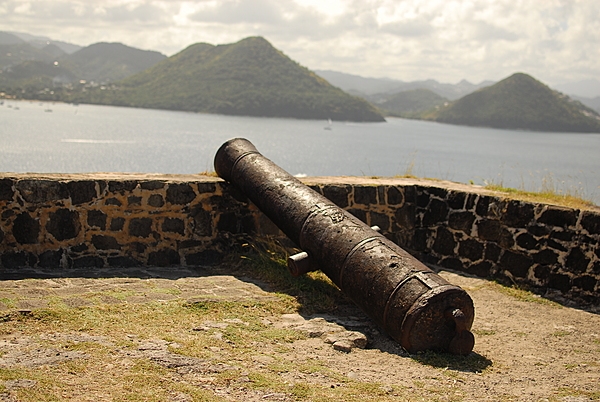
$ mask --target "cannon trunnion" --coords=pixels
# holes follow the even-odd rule
[[[244,139],[232,139],[221,146],[215,157],[215,168],[218,175],[238,188],[294,242],[308,254],[293,257],[289,262],[292,273],[299,274],[308,270],[308,265],[321,270],[389,335],[411,353],[431,349],[466,355],[472,351],[475,339],[470,331],[474,316],[473,300],[463,289],[449,283],[394,243],[352,215],[338,207],[326,198],[305,185],[258,152],[252,143]]]

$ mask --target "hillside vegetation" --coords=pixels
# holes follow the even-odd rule
[[[155,51],[146,51],[134,48],[118,43],[96,43],[80,50],[72,54],[63,56],[59,60],[59,64],[71,71],[80,79],[102,82],[113,82],[121,80],[134,74],[142,71],[165,59],[167,56]]]
[[[414,117],[425,111],[431,110],[437,106],[443,105],[449,100],[441,96],[430,90],[421,88],[422,89],[415,89],[385,96],[375,104],[388,115],[402,117]]]
[[[347,94],[289,58],[261,37],[252,37],[233,44],[215,46],[204,43],[196,44],[144,71],[126,79],[119,83],[119,91],[97,91],[86,95],[92,102],[140,107],[238,115],[344,120],[351,121],[384,121],[382,115],[365,100]]]
[[[530,76],[522,73],[517,73],[492,86],[481,89],[435,111],[421,115],[426,119],[446,123],[462,125],[491,127],[506,129],[521,129],[541,131],[568,132],[600,132],[600,116],[593,110],[548,87]]]

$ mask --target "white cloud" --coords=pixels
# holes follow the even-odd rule
[[[327,0],[207,0],[203,1],[171,0],[32,0],[2,0],[0,4],[0,30],[20,31],[85,45],[101,41],[116,41],[140,48],[158,50],[170,56],[195,42],[230,43],[248,36],[262,35],[286,54],[311,69],[330,69],[368,76],[385,76],[405,80],[434,78],[446,82],[456,82],[464,78],[476,82],[486,79],[499,80],[517,71],[527,72],[547,83],[600,77],[600,8],[596,0],[552,0],[524,2],[509,0]]]

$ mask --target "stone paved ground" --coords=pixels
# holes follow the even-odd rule
[[[314,318],[291,315],[270,318],[266,322],[276,328],[294,328],[307,335],[284,350],[279,346],[257,345],[253,366],[247,369],[259,370],[288,361],[291,366],[316,359],[329,368],[335,377],[290,369],[277,374],[282,382],[293,384],[300,381],[325,390],[348,386],[344,381],[377,385],[382,400],[523,401],[580,402],[600,399],[600,317],[598,307],[585,309],[553,303],[528,293],[503,288],[495,283],[450,272],[440,272],[443,277],[467,290],[475,302],[476,319],[473,328],[476,338],[474,354],[478,367],[440,365],[433,356],[410,356],[377,330],[358,310]],[[277,300],[268,285],[247,277],[232,275],[223,268],[174,268],[99,269],[56,272],[40,271],[4,272],[0,274],[0,316],[39,309],[61,303],[71,308],[93,305],[145,303],[178,299],[193,301]],[[299,400],[290,394],[249,389],[247,377],[234,378],[228,387],[212,385],[212,380],[176,369],[173,375],[176,379],[205,388],[224,400]],[[52,364],[60,358],[78,359],[77,351],[55,356],[37,353],[35,362],[28,362],[27,339],[0,339],[0,368],[27,364]],[[137,358],[144,356],[169,368],[184,364],[204,373],[204,365],[172,352],[168,342],[161,338],[141,341]],[[37,386],[29,378],[4,381],[5,393],[0,393],[0,400],[14,401],[15,390]],[[215,331],[238,322],[205,322],[193,331]],[[77,335],[91,342],[112,344],[116,342],[82,333]],[[73,337],[73,334],[45,334],[46,337]],[[196,400],[185,395],[171,400]],[[224,354],[224,348],[214,348],[216,354]],[[331,339],[331,333],[337,333],[337,338]]]

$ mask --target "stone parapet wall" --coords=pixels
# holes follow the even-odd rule
[[[199,265],[216,263],[235,245],[234,235],[242,233],[282,235],[242,194],[218,178],[198,175],[99,174],[51,175],[3,174],[0,179],[0,269],[13,269],[23,266],[48,269],[81,267]],[[368,224],[380,226],[383,234],[425,262],[485,277],[499,278],[525,284],[559,290],[567,296],[595,303],[600,302],[600,213],[513,200],[481,188],[453,183],[399,179],[373,179],[352,177],[302,179],[309,185]]]

